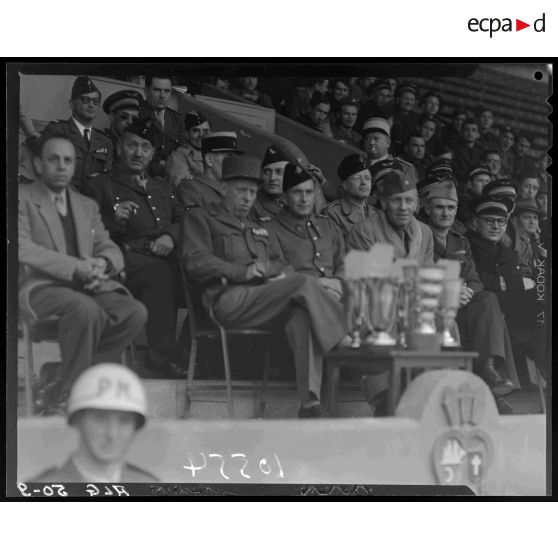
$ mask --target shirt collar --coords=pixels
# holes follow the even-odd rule
[[[67,204],[67,191],[65,187],[60,193],[56,193],[49,188],[47,186],[47,191],[49,196],[53,203],[54,205],[56,202],[56,197],[60,195],[62,199],[64,204]]]
[[[72,116],[72,119],[78,128],[79,131],[82,136],[84,136],[84,130],[87,129],[89,130],[89,139],[91,139],[92,133],[92,126],[87,127],[85,126],[84,126]]]

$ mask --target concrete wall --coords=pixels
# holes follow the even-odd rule
[[[477,377],[467,372],[429,371],[415,379],[403,396],[395,418],[376,419],[372,418],[308,420],[227,420],[204,421],[152,420],[138,436],[129,455],[129,461],[154,472],[163,482],[233,483],[240,482],[262,483],[339,484],[465,484],[481,495],[544,495],[546,491],[546,454],[545,415],[499,417],[487,386]],[[46,467],[63,462],[76,445],[75,433],[59,418],[35,418],[18,420],[18,480],[24,481]],[[481,465],[477,479],[472,478],[471,467],[478,454]],[[456,456],[448,453],[457,439],[462,449]],[[185,467],[200,466],[206,466],[197,471]]]

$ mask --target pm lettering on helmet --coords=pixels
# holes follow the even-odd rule
[[[97,396],[101,396],[110,390],[114,390],[115,397],[130,398],[131,396],[130,391],[130,387],[129,383],[121,380],[117,380],[115,384],[112,379],[107,377],[100,377],[97,386]]]
[[[111,389],[112,383],[112,382],[110,378],[106,377],[100,377],[98,381],[97,388],[97,396],[103,395],[106,392]]]

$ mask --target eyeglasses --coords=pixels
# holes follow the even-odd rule
[[[92,103],[93,105],[98,106],[99,105],[101,100],[100,97],[91,97],[84,95],[83,95],[79,97],[81,103],[85,105],[88,104]]]
[[[507,219],[505,218],[499,218],[481,217],[480,219],[488,225],[491,226],[497,226],[498,228],[502,228],[507,225]]]

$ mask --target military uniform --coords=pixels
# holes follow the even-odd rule
[[[104,133],[109,139],[112,143],[113,148],[112,151],[112,161],[115,165],[118,157],[117,150],[117,146],[119,139],[119,137],[109,128],[105,128]]]
[[[311,216],[307,218],[298,218],[287,209],[283,209],[274,220],[265,226],[276,234],[287,262],[293,266],[295,271],[317,277],[335,277],[340,279],[343,277],[345,248],[343,238],[340,229],[326,217],[320,216]]]
[[[261,189],[249,215],[251,219],[258,221],[261,223],[267,223],[277,216],[285,206],[284,202],[282,200],[282,196],[276,197],[267,196]]]
[[[339,141],[360,149],[362,140],[362,135],[353,129],[347,129],[340,126],[333,126],[332,129],[333,134],[333,138]]]
[[[219,183],[206,176],[202,175],[189,180],[184,179],[179,182],[176,188],[177,196],[184,207],[205,207],[213,203],[218,203],[224,199],[225,193],[225,187],[223,183]]]
[[[325,208],[323,213],[337,225],[341,230],[345,238],[353,226],[374,214],[377,210],[367,201],[359,207],[352,205],[346,196],[331,203]]]
[[[204,168],[202,154],[200,150],[189,145],[187,146],[180,146],[169,155],[165,168],[165,175],[167,180],[172,186],[176,186],[181,180],[191,177],[197,177],[203,175]]]
[[[92,128],[89,146],[79,130],[73,118],[72,117],[67,120],[59,120],[49,123],[42,132],[42,138],[46,138],[50,135],[60,135],[69,139],[73,142],[76,152],[76,163],[74,175],[72,182],[77,189],[81,191],[85,181],[99,174],[106,172],[111,168],[113,149],[113,145],[111,139],[100,130]]]
[[[466,348],[479,353],[479,361],[495,356],[504,360],[508,378],[519,388],[519,384],[508,330],[495,293],[485,290],[477,272],[470,245],[466,237],[449,228],[444,245],[438,236],[434,233],[434,261],[441,259],[456,260],[461,263],[461,276],[466,286],[473,290],[474,294],[468,304],[458,310],[456,319],[462,338],[462,343]]]
[[[146,305],[149,314],[146,329],[149,345],[156,353],[153,358],[164,355],[174,356],[175,346],[176,311],[179,301],[182,297],[179,272],[175,249],[166,257],[157,256],[152,253],[149,247],[150,242],[165,234],[172,238],[176,250],[179,240],[179,230],[183,209],[170,185],[160,179],[148,178],[144,189],[125,168],[118,166],[109,173],[95,178],[86,185],[85,193],[97,201],[100,207],[103,220],[112,238],[122,249],[124,254],[126,275],[126,284],[132,293]],[[115,222],[115,205],[126,201],[133,201],[140,207],[122,226]]]
[[[464,184],[467,180],[471,170],[480,167],[481,160],[483,156],[483,150],[476,144],[470,147],[463,143],[460,143],[454,150],[454,157],[453,162],[454,174],[458,181]]]
[[[44,471],[29,481],[33,483],[83,483],[100,482],[98,480],[84,477],[75,464],[71,457],[67,462],[60,467],[53,467]],[[122,483],[146,483],[159,482],[159,479],[148,472],[134,465],[126,463],[123,465],[120,477],[117,482]]]
[[[176,150],[180,145],[184,145],[186,141],[184,118],[182,114],[168,107],[164,111],[164,127],[161,123],[152,107],[145,101],[140,108],[140,117],[144,120],[151,120],[157,131],[156,137],[154,140],[155,154],[151,163],[151,173],[155,176],[160,177],[164,176],[165,164],[172,151]]]
[[[303,403],[309,399],[310,392],[319,398],[321,385],[323,355],[337,344],[345,334],[344,317],[341,306],[323,289],[315,277],[299,274],[293,274],[275,281],[266,280],[277,275],[284,269],[286,262],[276,235],[259,223],[248,218],[242,221],[236,217],[222,204],[212,204],[205,209],[195,207],[189,208],[186,213],[182,255],[189,277],[205,287],[203,301],[207,307],[213,304],[216,318],[226,326],[239,328],[266,327],[283,324],[294,355],[299,398]],[[266,269],[265,278],[246,282],[246,269],[254,261],[262,263]],[[220,285],[220,277],[224,277],[230,285],[223,290]]]

